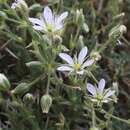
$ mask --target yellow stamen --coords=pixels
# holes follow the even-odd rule
[[[75,66],[75,70],[78,70],[76,71],[80,70],[81,66],[79,63],[76,63]]]
[[[103,96],[98,94],[97,97],[96,95],[97,100],[102,101],[103,100]]]
[[[47,30],[50,32],[52,32],[53,28],[54,30],[54,25],[50,24],[47,24]]]

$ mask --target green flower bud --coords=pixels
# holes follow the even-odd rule
[[[87,24],[85,22],[82,27],[85,32],[88,33],[89,32],[89,28]]]
[[[5,75],[0,73],[0,90],[4,91],[9,90],[11,86],[9,81]]]
[[[54,44],[61,44],[62,43],[62,39],[59,35],[55,35],[54,34],[53,39]]]
[[[95,127],[91,127],[90,130],[101,130],[99,128]]]
[[[48,45],[52,45],[52,41],[47,35],[43,35],[42,37],[44,42],[50,44]]]
[[[28,9],[28,7],[27,3],[23,0],[18,0],[14,2],[11,7],[13,9],[26,9],[24,10]]]
[[[97,52],[92,52],[90,56],[93,60],[98,61],[101,59],[101,55]]]
[[[29,8],[27,4],[24,0],[19,0],[15,1],[13,4],[12,2],[11,8],[14,9],[19,12],[23,15],[27,17],[28,17],[29,13]]]
[[[52,99],[50,95],[46,94],[47,95],[43,95],[41,98],[41,104],[42,112],[44,113],[48,113],[50,108],[52,104]]]
[[[25,103],[33,103],[35,99],[34,100],[34,96],[30,93],[28,93],[24,95],[23,100]]]
[[[113,28],[111,30],[109,34],[109,38],[116,39],[120,38],[123,34],[124,33],[126,33],[127,29],[125,25],[118,25]]]
[[[113,89],[117,92],[115,93],[119,94],[119,90],[118,85],[119,87],[118,82],[114,82],[112,83]]]
[[[16,101],[12,101],[11,103],[12,107],[17,108],[21,107],[22,105],[22,104]]]
[[[84,46],[84,42],[83,38],[85,38],[81,35],[80,34],[78,41],[78,42],[81,47]]]
[[[29,83],[21,83],[17,86],[16,87],[16,88],[11,91],[13,94],[23,94],[29,91],[30,87],[28,84]]]
[[[0,12],[0,17],[4,18],[4,19],[8,18],[7,14],[5,12],[1,11]]]
[[[81,8],[80,10],[76,10],[76,17],[75,15],[76,19],[75,17],[76,24],[80,26],[81,25],[82,26],[85,20],[84,16],[83,11]]]

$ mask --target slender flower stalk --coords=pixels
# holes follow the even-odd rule
[[[80,75],[83,75],[86,67],[87,67],[91,66],[94,62],[95,61],[91,59],[87,59],[86,61],[86,58],[88,51],[87,47],[86,47],[82,48],[82,49],[79,54],[77,58],[75,55],[74,59],[69,55],[65,53],[61,53],[59,54],[60,58],[61,58],[69,64],[63,64],[58,67],[57,70],[61,71],[65,72],[63,71],[71,73],[74,72]]]
[[[65,12],[58,16],[55,16],[51,9],[50,9],[47,5],[44,9],[42,16],[42,17],[41,19],[35,18],[29,18],[29,21],[33,23],[33,28],[36,30],[44,32],[44,33],[53,32],[53,33],[61,30],[61,28],[62,30],[64,26],[64,22],[63,22],[66,17],[68,16],[68,12]]]
[[[105,90],[104,87],[105,89],[105,80],[103,79],[101,79],[98,84],[98,88],[97,86],[93,86],[92,84],[88,83],[87,85],[87,89],[91,94],[91,99],[93,102],[97,102],[98,104],[101,103],[107,103],[112,100],[111,96],[113,96],[115,92],[116,91],[112,90],[109,88]]]

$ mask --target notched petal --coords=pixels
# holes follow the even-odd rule
[[[61,53],[58,55],[70,65],[73,65],[74,64],[73,61],[72,57],[65,53]]]
[[[46,23],[51,24],[55,23],[54,22],[53,14],[51,9],[47,6],[44,8],[43,14],[44,20],[45,18]]]
[[[101,93],[102,94],[105,87],[105,80],[103,79],[101,79],[98,84],[98,89],[100,94]]]
[[[94,60],[90,59],[92,60],[88,60],[83,64],[82,68],[84,68],[90,66],[94,63]]]
[[[86,56],[88,52],[88,48],[86,47],[82,48],[82,49],[79,54],[78,56],[78,60],[79,64],[82,64],[83,63]]]
[[[96,94],[96,89],[92,84],[88,83],[87,85],[87,89],[94,97]]]
[[[68,15],[68,12],[65,12],[63,13],[58,17],[56,21],[57,23],[61,23]]]
[[[66,66],[61,66],[57,68],[57,70],[62,71],[73,71],[73,68]]]

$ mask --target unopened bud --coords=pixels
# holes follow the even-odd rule
[[[62,39],[59,35],[55,35],[54,34],[53,39],[54,44],[61,44],[62,43]]]
[[[118,82],[113,82],[112,85],[113,86],[114,90],[118,91]]]
[[[88,33],[89,32],[89,28],[87,24],[85,22],[82,27],[85,32]]]
[[[28,93],[24,95],[23,100],[24,102],[29,103],[33,103],[34,101],[34,96],[30,93]]]
[[[128,32],[127,31],[127,29],[125,25],[118,25],[113,28],[111,30],[109,34],[109,38],[117,39],[121,37],[123,34],[124,33]]]
[[[127,32],[127,29],[125,25],[121,25],[119,29],[120,29],[120,31],[122,34]]]
[[[44,113],[48,113],[52,104],[52,99],[50,95],[46,94],[47,95],[43,95],[41,98],[41,104],[42,112]]]
[[[7,14],[5,12],[1,11],[0,12],[0,17],[4,18],[4,19],[8,18]]]
[[[84,16],[83,11],[81,8],[80,10],[76,10],[76,14],[75,19],[77,25],[80,26],[81,24],[81,27],[84,22],[84,18],[85,20]]]
[[[121,13],[115,16],[113,19],[116,19],[123,18],[125,15],[124,11],[123,13]]]
[[[85,38],[81,35],[80,34],[78,41],[79,45],[84,46],[84,42],[83,38]]]
[[[17,108],[21,107],[22,104],[16,101],[12,101],[11,104],[13,107]]]
[[[11,86],[9,81],[5,75],[0,73],[0,90],[5,91],[9,89],[10,87]]]
[[[101,55],[97,52],[91,52],[93,53],[89,56],[95,61],[99,61],[101,59]]]
[[[11,6],[12,9],[21,10],[27,12],[28,12],[29,9],[27,3],[23,0],[15,0],[14,4],[13,2]]]
[[[15,87],[11,92],[13,94],[23,94],[29,91],[30,87],[28,84],[29,83],[20,83],[17,87],[16,85],[16,89]]]

